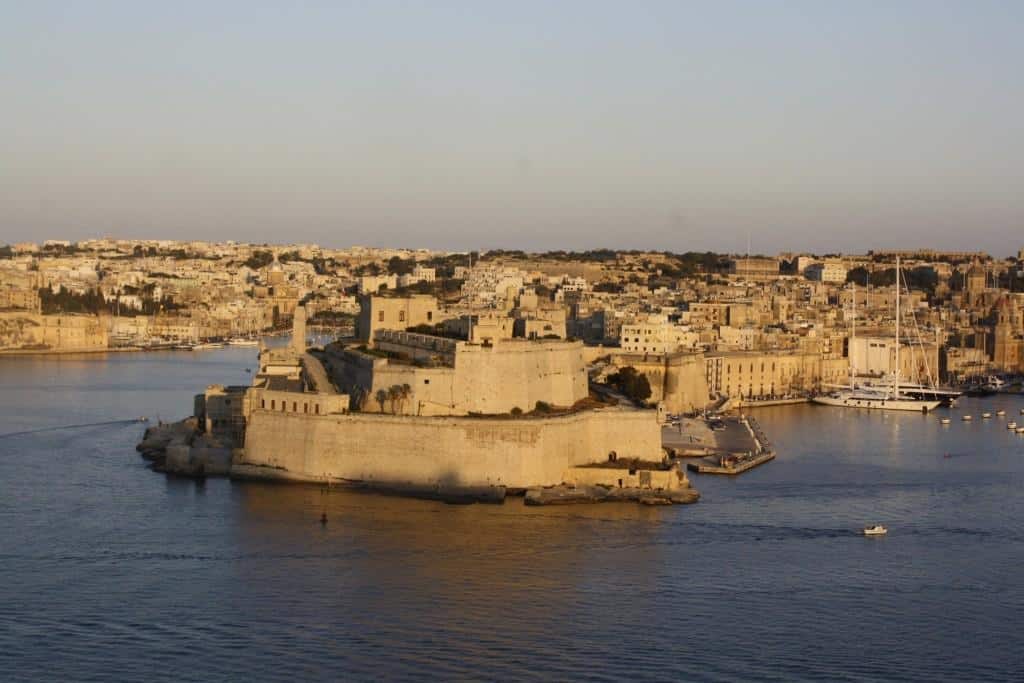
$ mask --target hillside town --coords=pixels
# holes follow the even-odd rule
[[[698,411],[725,399],[742,404],[805,397],[848,382],[851,371],[864,378],[898,375],[910,382],[970,386],[1024,372],[1024,253],[1002,260],[981,252],[947,252],[928,249],[825,255],[781,253],[774,256],[598,250],[533,254],[519,251],[443,252],[424,250],[364,248],[330,249],[312,245],[267,245],[159,240],[96,239],[77,242],[52,240],[0,246],[0,354],[45,354],[170,348],[199,350],[222,344],[256,344],[259,336],[289,330],[297,306],[304,306],[309,331],[333,340],[361,337],[372,344],[379,330],[440,337],[476,343],[512,339],[579,340],[591,376],[674,413]],[[901,258],[900,301],[902,333],[896,353],[896,258]],[[632,372],[643,380],[622,383]]]

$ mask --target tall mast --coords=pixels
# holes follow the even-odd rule
[[[895,357],[896,367],[894,375],[894,395],[898,396],[899,390],[899,378],[901,373],[900,358],[900,296],[901,292],[900,281],[901,278],[900,257],[896,256],[896,303],[895,307],[896,313],[896,321],[895,342],[896,346]]]
[[[850,366],[850,386],[851,390],[855,390],[855,367],[853,363],[854,346],[855,338],[856,304],[856,283],[852,281],[852,298],[851,333],[849,354]]]

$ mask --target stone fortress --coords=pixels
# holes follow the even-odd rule
[[[196,434],[191,449],[212,448],[231,453],[229,470],[232,477],[335,484],[446,498],[501,500],[507,492],[528,492],[528,500],[567,502],[576,499],[654,499],[658,502],[693,502],[698,497],[678,467],[665,468],[657,413],[590,394],[582,342],[555,338],[516,338],[514,327],[475,321],[440,321],[434,297],[362,297],[356,341],[334,342],[323,347],[306,348],[305,309],[296,308],[292,344],[283,348],[262,348],[252,387],[211,386],[195,399]],[[435,334],[407,331],[434,327]],[[467,334],[449,333],[461,326]]]

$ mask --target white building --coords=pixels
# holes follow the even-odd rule
[[[399,276],[398,283],[398,287],[405,287],[422,282],[433,283],[436,279],[436,273],[435,269],[420,266],[416,266],[411,273]]]
[[[388,275],[370,276],[360,276],[358,284],[358,291],[362,294],[373,294],[378,292],[383,285],[388,289],[395,289],[398,285],[398,277],[392,273]]]
[[[661,316],[651,317],[648,321],[622,325],[620,333],[620,344],[624,351],[644,353],[670,353],[683,348],[695,348],[699,342],[699,335],[686,326],[676,325],[669,322]]]
[[[582,277],[571,277],[567,276],[561,280],[561,287],[564,292],[581,292],[589,290],[588,283],[586,279]]]
[[[823,283],[840,284],[845,283],[847,275],[847,269],[841,262],[835,261],[826,261],[812,264],[806,267],[804,273],[808,279],[822,282]]]

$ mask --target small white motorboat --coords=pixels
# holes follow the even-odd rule
[[[982,413],[982,418],[985,419],[990,419],[992,416],[993,415],[989,412],[986,412]]]
[[[1006,415],[1006,411],[1001,409],[996,411],[996,416],[1001,417]]]
[[[961,421],[970,421],[974,418],[970,415],[963,415],[961,419],[963,420]]]
[[[862,532],[864,536],[879,536],[887,534],[887,529],[885,526],[876,524],[868,527],[864,527]]]
[[[1024,426],[1018,426],[1016,429],[1016,433],[1020,434],[1024,434]]]
[[[1016,421],[1011,421],[1007,423],[1007,429],[1011,430],[1011,431],[1016,429],[1017,425]]]
[[[940,423],[943,425],[949,425],[951,422],[950,418],[946,417],[942,418],[941,417]]]

